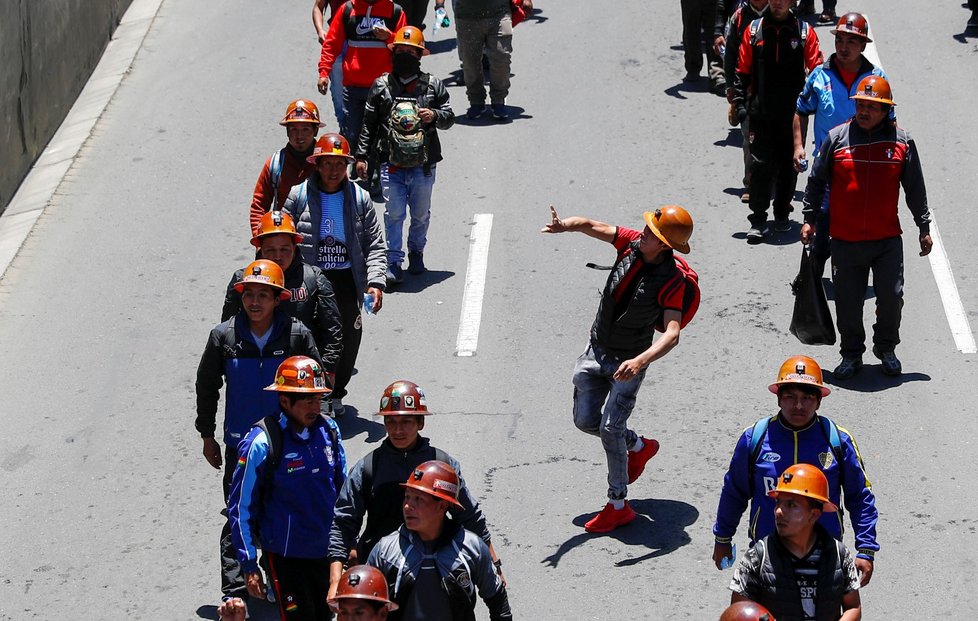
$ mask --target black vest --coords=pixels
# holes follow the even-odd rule
[[[762,593],[759,603],[766,607],[778,621],[801,621],[804,617],[799,591],[792,565],[792,556],[775,532],[756,543],[763,558],[760,573]],[[842,600],[846,585],[846,577],[843,571],[841,561],[845,545],[830,536],[821,526],[816,524],[816,530],[821,553],[815,602],[817,621],[837,621],[841,615]]]
[[[635,285],[630,298],[617,306],[611,294],[632,265],[640,256],[637,239],[616,262],[605,286],[594,323],[591,330],[591,341],[610,355],[619,358],[631,358],[646,350],[652,344],[656,324],[661,318],[663,310],[659,303],[659,294],[670,281],[681,277],[671,251],[664,253],[661,263],[644,265],[635,277]]]

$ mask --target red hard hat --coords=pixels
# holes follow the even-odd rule
[[[741,601],[730,605],[721,615],[719,621],[776,621],[769,611],[758,603],[751,601]]]
[[[404,380],[398,380],[388,386],[385,390],[380,402],[379,414],[383,416],[400,415],[419,415],[423,416],[431,414],[427,408],[425,395],[421,387],[412,382]]]
[[[350,146],[346,138],[339,134],[335,133],[327,133],[319,138],[316,143],[312,154],[306,158],[308,163],[315,165],[320,157],[330,156],[339,157],[343,157],[349,160],[353,160],[350,150]]]
[[[853,35],[863,39],[867,42],[872,42],[872,39],[868,36],[869,32],[869,28],[867,20],[862,14],[855,12],[850,12],[840,17],[836,27],[829,32],[836,35],[840,33]]]
[[[292,356],[283,361],[277,369],[274,383],[264,388],[265,391],[280,392],[326,394],[331,392],[330,383],[321,365],[314,359],[304,356]]]
[[[457,500],[459,489],[459,479],[453,468],[446,463],[435,459],[421,464],[410,474],[406,483],[401,483],[402,487],[414,489],[461,507],[461,503]]]
[[[398,606],[389,600],[389,595],[387,582],[382,572],[378,569],[369,565],[357,565],[349,569],[340,577],[335,596],[326,602],[336,610],[340,599],[355,599],[372,601],[385,604],[388,611],[397,610]]]

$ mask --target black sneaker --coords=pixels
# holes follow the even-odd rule
[[[394,284],[402,283],[404,279],[403,270],[400,264],[389,264],[387,269],[386,280],[389,285]]]
[[[782,218],[776,218],[774,226],[775,231],[780,232],[787,232],[791,230],[791,223],[787,217]]]
[[[836,379],[841,380],[846,380],[851,378],[862,368],[863,364],[861,358],[855,357],[846,357],[844,356],[838,366],[834,369],[833,374]]]
[[[504,104],[498,103],[500,104],[492,104],[491,109],[493,118],[497,120],[509,120],[509,114]]]
[[[409,252],[408,257],[409,265],[407,270],[409,274],[416,275],[423,274],[426,270],[423,260],[423,253],[419,252]]]
[[[902,365],[900,361],[896,356],[894,351],[883,352],[874,346],[872,352],[882,363],[882,370],[885,375],[892,376],[899,376],[902,372]]]
[[[469,107],[466,113],[466,118],[473,120],[478,118],[484,114],[488,109],[485,104],[474,104]]]

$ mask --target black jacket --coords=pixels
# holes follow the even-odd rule
[[[292,295],[291,299],[280,303],[279,307],[286,315],[297,318],[312,332],[325,369],[333,373],[342,351],[342,330],[340,317],[332,285],[320,268],[303,263],[297,251],[293,262],[285,272],[285,285]],[[228,285],[222,313],[222,322],[235,315],[242,309],[241,296],[233,287],[242,279],[243,269],[239,269],[235,273]]]
[[[358,160],[369,160],[372,153],[378,162],[386,162],[388,155],[388,118],[396,100],[412,97],[405,92],[405,87],[393,74],[384,74],[373,83],[369,92],[365,108],[363,126],[357,146],[355,155]],[[449,102],[449,95],[441,80],[427,73],[421,72],[415,86],[414,95],[420,108],[429,108],[435,112],[435,122],[425,126],[425,147],[427,156],[426,165],[434,164],[442,160],[441,147],[437,129],[446,130],[454,125],[455,117]]]

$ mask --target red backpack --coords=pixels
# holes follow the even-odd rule
[[[685,286],[682,306],[680,328],[685,328],[693,318],[698,310],[701,294],[698,281],[698,275],[683,258],[674,253],[675,260],[679,275],[666,284],[663,291],[668,295],[668,289],[679,286],[680,282],[684,282]],[[665,332],[664,320],[660,318],[655,329],[660,332]]]

